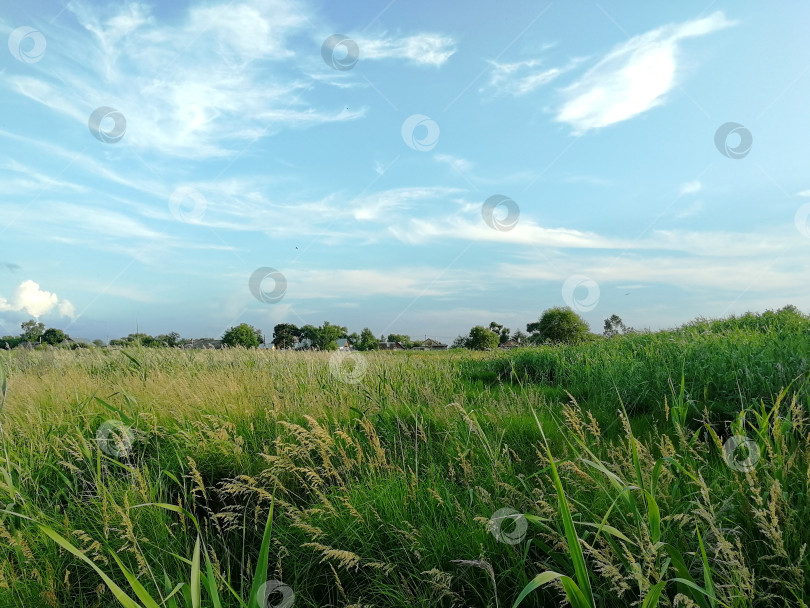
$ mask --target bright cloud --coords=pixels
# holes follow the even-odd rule
[[[0,295],[0,312],[25,312],[36,318],[54,312],[61,316],[75,318],[75,307],[67,300],[60,300],[56,294],[42,290],[38,284],[31,280],[26,280],[17,286],[9,300]]]
[[[393,58],[406,59],[414,63],[421,64],[440,66],[447,62],[455,52],[455,42],[453,38],[434,34],[420,34],[399,38],[389,38],[383,37],[375,39],[357,38],[356,43],[358,44],[360,60],[389,59]]]
[[[567,99],[557,113],[556,120],[571,125],[577,134],[600,128],[632,118],[664,103],[666,96],[677,84],[679,43],[684,39],[701,36],[732,26],[733,22],[728,20],[721,11],[707,17],[678,24],[664,26],[634,37],[616,47],[590,69],[576,82],[565,89],[564,93]]]

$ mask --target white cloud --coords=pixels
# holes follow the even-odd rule
[[[248,0],[237,5],[223,3],[192,7],[170,24],[156,21],[145,4],[132,2],[104,9],[78,1],[68,6],[84,31],[62,32],[60,51],[49,54],[51,71],[8,78],[5,86],[85,125],[92,111],[99,106],[115,107],[126,119],[126,132],[121,144],[138,150],[189,158],[211,158],[242,150],[246,142],[290,128],[302,128],[329,122],[354,120],[364,115],[366,109],[320,108],[306,98],[313,81],[303,74],[302,68],[313,60],[293,53],[289,40],[310,25],[297,4],[286,0]]]
[[[469,172],[473,167],[473,163],[466,159],[447,154],[437,154],[433,156],[435,160],[441,163],[449,166],[455,170],[463,174]]]
[[[430,241],[446,239],[457,239],[484,242],[496,242],[545,248],[605,248],[612,249],[630,246],[629,242],[588,232],[564,228],[548,228],[540,226],[523,216],[516,227],[508,231],[500,231],[490,228],[481,218],[481,202],[462,206],[461,214],[438,216],[428,219],[414,218],[389,226],[389,231],[402,242],[413,244],[420,244]],[[472,221],[463,215],[477,214]]]
[[[571,125],[578,134],[603,127],[632,118],[664,103],[666,96],[677,84],[679,43],[686,38],[700,36],[734,25],[719,11],[706,17],[678,24],[667,25],[637,36],[617,46],[581,77],[578,81],[566,88],[564,92],[567,99],[557,113],[556,120]]]
[[[650,285],[666,285],[689,289],[715,289],[719,292],[744,293],[788,293],[801,289],[796,277],[796,269],[781,265],[775,260],[752,255],[745,261],[745,274],[740,274],[740,259],[716,257],[708,264],[706,258],[700,256],[666,255],[644,256],[634,254],[621,256],[600,256],[583,261],[557,256],[529,264],[506,263],[499,265],[498,276],[505,278],[528,280],[534,279],[563,282],[572,274],[582,272],[583,264],[587,265],[587,275],[603,287],[611,283],[641,282]],[[804,271],[810,270],[805,263]]]
[[[702,183],[697,180],[683,183],[680,189],[680,196],[697,193],[702,190]]]
[[[9,300],[0,295],[0,312],[14,311],[19,312],[25,312],[37,318],[55,311],[58,315],[75,318],[75,307],[68,301],[59,299],[56,294],[42,290],[38,284],[31,280],[26,280],[17,286]]]
[[[551,82],[563,74],[571,70],[578,64],[579,60],[572,61],[567,66],[559,67],[540,68],[544,62],[536,58],[512,63],[499,63],[495,61],[490,61],[492,68],[490,80],[480,91],[496,89],[496,93],[505,93],[515,96],[521,96]]]
[[[293,234],[300,238],[316,236],[335,240],[365,238],[383,238],[379,224],[387,225],[416,210],[435,210],[441,204],[447,205],[448,198],[465,191],[457,188],[443,187],[411,187],[390,189],[355,197],[342,193],[335,193],[316,200],[281,198],[267,195],[274,189],[266,179],[257,177],[249,179],[240,178],[183,184],[201,193],[207,201],[206,213],[196,222],[198,226],[247,232],[259,232],[286,237]],[[357,220],[367,223],[375,223],[369,231],[368,224],[358,225]],[[172,220],[167,210],[160,217]]]
[[[421,64],[440,66],[447,62],[455,52],[455,41],[452,37],[433,34],[419,34],[400,38],[360,38],[354,39],[358,46],[360,60],[370,60],[396,58],[401,59],[406,59],[414,63]]]

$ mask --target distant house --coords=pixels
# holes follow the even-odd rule
[[[379,350],[403,350],[405,349],[404,345],[399,342],[380,341],[379,344]]]
[[[420,350],[446,350],[448,347],[448,345],[432,339],[428,338],[422,342],[420,346],[414,348]]]
[[[349,342],[348,339],[343,338],[336,341],[339,350],[344,351],[348,351],[355,350]]]
[[[294,344],[293,349],[297,351],[300,350],[315,350],[318,348],[314,344],[312,340],[308,338],[304,338]]]
[[[512,339],[510,339],[499,345],[499,348],[508,349],[515,348],[523,346],[524,345],[520,342]]]

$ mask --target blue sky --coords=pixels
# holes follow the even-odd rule
[[[810,312],[810,172],[810,121],[806,120],[810,87],[809,4],[787,3],[776,9],[754,1],[656,3],[596,2],[433,2],[390,0],[360,3],[271,0],[142,3],[35,1],[2,8],[0,32],[9,49],[0,48],[0,334],[18,334],[20,321],[34,316],[77,337],[109,339],[135,331],[216,337],[233,324],[248,321],[270,334],[275,323],[337,323],[356,330],[451,338],[493,320],[519,330],[551,306],[572,305],[599,333],[604,318],[615,313],[636,328],[672,327],[697,316],[713,317],[792,304]],[[268,277],[251,291],[250,278],[261,268],[275,269],[284,281]]]

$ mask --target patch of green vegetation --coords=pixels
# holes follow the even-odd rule
[[[257,595],[264,580],[283,582],[294,596],[295,606],[548,606],[567,598],[571,605],[608,607],[693,605],[701,607],[806,606],[810,596],[809,517],[808,319],[790,309],[717,321],[700,320],[666,333],[619,335],[591,343],[498,351],[392,352],[355,353],[365,366],[358,378],[341,371],[334,354],[246,350],[192,351],[147,348],[4,352],[0,361],[0,606],[267,608],[282,601],[279,593],[266,602]]]

